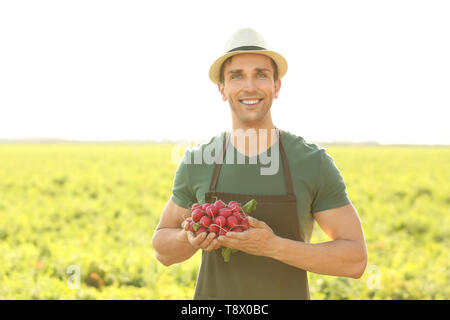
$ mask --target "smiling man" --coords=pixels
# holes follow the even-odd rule
[[[187,260],[202,248],[202,260],[195,288],[194,299],[310,299],[307,271],[327,275],[357,278],[362,277],[367,261],[367,251],[360,219],[346,192],[344,180],[331,157],[319,146],[305,142],[303,138],[274,126],[270,111],[273,99],[277,99],[281,86],[281,79],[287,71],[287,62],[280,54],[266,49],[266,44],[260,35],[252,29],[241,29],[235,33],[227,43],[225,53],[211,65],[209,77],[216,84],[223,100],[229,102],[232,118],[232,132],[222,132],[208,142],[186,152],[186,157],[199,156],[213,144],[221,146],[214,164],[203,164],[181,161],[176,173],[171,197],[164,208],[153,238],[153,245],[157,259],[167,266]],[[214,203],[218,198],[226,202],[234,200],[242,204],[251,199],[257,199],[258,205],[249,220],[251,228],[243,232],[229,232],[223,236],[203,232],[196,235],[187,230],[185,220],[190,214],[190,208],[193,203]],[[315,220],[331,241],[320,243],[309,243]],[[264,165],[262,154],[272,155],[271,160],[279,163],[276,170],[267,174],[261,174]],[[240,250],[232,255],[231,261],[225,263],[219,249],[223,246]],[[224,162],[225,157],[233,159],[235,154],[240,155],[246,159],[246,163]]]
[[[218,85],[219,90],[224,101],[228,101],[230,106],[233,122],[233,143],[238,150],[247,155],[253,155],[252,152],[260,153],[266,150],[258,150],[259,147],[263,147],[271,146],[273,135],[269,134],[274,128],[270,111],[273,100],[277,98],[281,86],[281,82],[278,78],[276,65],[271,58],[263,55],[251,53],[243,53],[227,58],[221,67],[220,76],[221,81]],[[252,143],[238,143],[239,139],[249,132],[253,132],[258,142],[259,142],[259,133],[264,133],[264,138],[267,144],[259,143],[255,143],[253,150],[250,150]],[[244,147],[243,151],[238,149]]]
[[[224,63],[222,70],[221,82],[219,85],[219,90],[224,101],[228,100],[231,108],[232,116],[236,123],[233,126],[240,128],[248,128],[256,126],[260,128],[261,126],[270,127],[272,122],[270,111],[272,100],[277,98],[281,83],[280,79],[276,79],[276,66],[271,58],[263,55],[247,53],[229,57]],[[243,86],[248,89],[242,90]],[[224,78],[226,78],[226,87]]]

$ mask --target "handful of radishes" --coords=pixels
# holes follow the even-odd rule
[[[210,233],[212,232],[218,235],[225,235],[228,231],[237,232],[242,232],[250,228],[249,223],[247,218],[250,212],[255,211],[257,202],[254,198],[241,207],[240,203],[233,201],[229,201],[227,204],[220,199],[213,203],[206,203],[202,205],[198,203],[193,204],[191,208],[191,216],[187,220],[188,224],[187,229],[191,231],[196,235],[200,234],[202,232]],[[231,252],[235,252],[238,250],[222,247],[222,255],[226,263],[229,261]]]

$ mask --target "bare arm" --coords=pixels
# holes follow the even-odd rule
[[[193,256],[198,249],[211,250],[217,249],[218,245],[217,240],[214,239],[215,234],[206,237],[206,233],[200,233],[197,237],[191,232],[185,231],[182,225],[185,219],[190,216],[190,210],[181,207],[177,205],[170,199],[164,207],[160,220],[153,235],[152,242],[156,257],[160,262],[167,266],[184,261]]]
[[[316,273],[335,276],[341,276],[355,278],[360,278],[364,272],[367,261],[367,250],[359,217],[353,205],[349,204],[345,206],[315,213],[314,217],[323,231],[330,237],[332,241],[311,244],[279,237],[275,235],[268,225],[255,219],[250,219],[251,228],[248,232],[238,233],[230,233],[225,237],[219,237],[219,241],[224,245],[253,254],[267,256],[304,270]]]
[[[273,254],[275,258],[291,265],[316,273],[327,275],[360,278],[364,272],[367,260],[367,251],[363,233],[359,217],[353,206],[350,204],[342,207],[318,212],[313,215],[321,228],[332,240],[327,242],[317,243],[310,244],[286,239],[278,238],[278,247],[281,249]]]

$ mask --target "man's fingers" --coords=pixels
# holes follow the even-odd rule
[[[203,232],[196,236],[191,232],[188,233],[188,238],[192,246],[198,249],[209,250],[213,250],[215,245],[216,247],[217,245],[217,240],[212,244],[213,241],[216,236],[216,234],[215,233],[211,233],[207,234],[206,232]]]
[[[187,231],[187,234],[188,240],[191,244],[192,246],[194,241],[195,236],[194,235],[191,231]]]
[[[250,230],[243,232],[227,232],[225,237],[229,239],[234,239],[241,240],[248,239],[250,236]]]
[[[201,232],[201,233],[197,235],[194,239],[195,243],[200,247],[203,242],[207,237],[207,233],[205,232]]]
[[[218,241],[217,239],[213,239],[209,244],[204,250],[208,252],[212,251],[219,248],[221,246]]]
[[[200,247],[204,250],[206,250],[210,245],[213,240],[216,236],[216,234],[211,232],[208,235],[201,244]]]
[[[238,244],[239,244],[240,241],[237,239],[231,238],[227,236],[219,236],[217,240],[218,240],[219,244],[220,244],[223,246],[230,247],[232,248]]]
[[[261,228],[265,228],[266,226],[265,222],[258,220],[257,219],[250,216],[247,217],[250,227]]]
[[[196,236],[193,232],[189,231],[188,232],[188,239],[192,246],[196,248],[200,248],[200,245],[206,237],[206,232],[202,232]]]

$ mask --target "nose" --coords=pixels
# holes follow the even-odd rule
[[[246,81],[244,83],[244,90],[247,91],[251,92],[256,90],[257,88],[256,82],[254,78],[252,77],[247,77]]]

